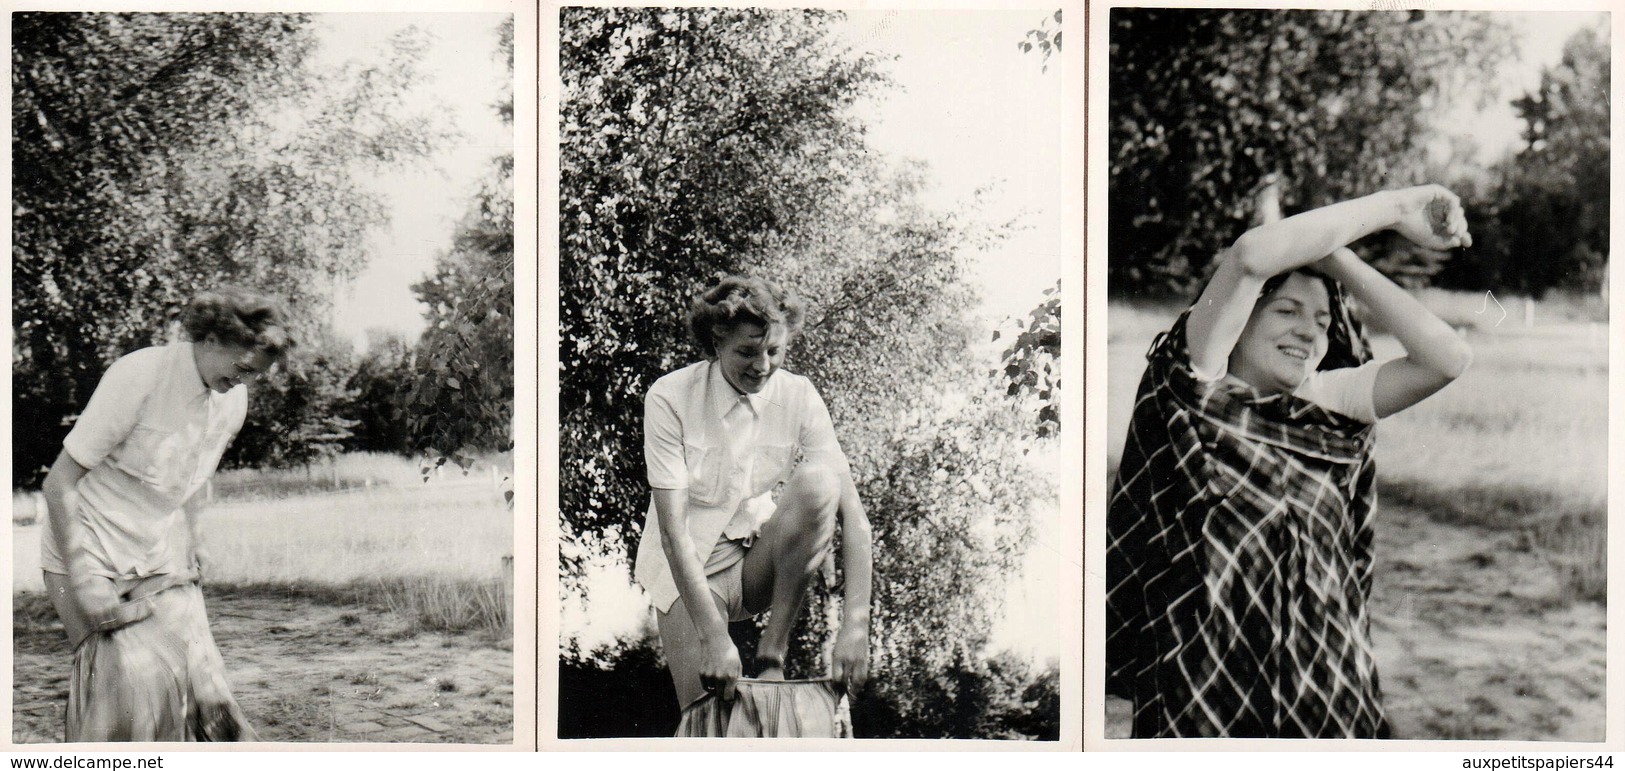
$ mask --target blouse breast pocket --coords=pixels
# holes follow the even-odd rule
[[[203,440],[197,472],[200,478],[199,483],[213,476],[225,451],[229,446],[234,433],[224,430],[212,430],[205,433]]]
[[[719,448],[710,448],[695,444],[684,442],[684,456],[689,482],[688,496],[691,502],[703,505],[715,505],[723,502],[727,492],[727,487],[723,472],[725,460],[723,451]]]
[[[116,452],[117,465],[120,469],[146,484],[164,490],[184,488],[191,474],[195,453],[189,453],[184,432],[147,424],[137,424]]]
[[[749,494],[753,496],[762,494],[772,489],[789,474],[796,452],[795,445],[763,445],[754,449],[755,459],[750,485]]]

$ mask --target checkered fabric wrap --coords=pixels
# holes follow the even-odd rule
[[[1152,345],[1108,512],[1108,690],[1134,701],[1133,737],[1386,737],[1387,731],[1370,644],[1367,604],[1372,581],[1373,427],[1284,394],[1267,395],[1235,382],[1204,383],[1192,376],[1185,339],[1186,313]],[[1357,365],[1369,359],[1369,350],[1339,291],[1333,298],[1333,324],[1324,369]]]

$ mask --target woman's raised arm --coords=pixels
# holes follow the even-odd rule
[[[1407,356],[1383,363],[1377,374],[1372,395],[1377,418],[1387,417],[1420,402],[1460,376],[1472,360],[1471,348],[1442,320],[1438,318],[1412,296],[1346,248],[1336,250],[1316,265],[1364,304],[1372,320],[1396,337],[1404,348]],[[1394,229],[1424,247],[1439,249],[1472,244],[1458,197],[1441,187],[1427,186],[1395,192],[1401,215]]]
[[[1192,310],[1188,325],[1191,362],[1199,371],[1221,372],[1248,320],[1265,281],[1273,276],[1313,264],[1346,245],[1380,230],[1393,228],[1420,245],[1436,249],[1446,249],[1470,243],[1455,195],[1436,185],[1393,191],[1386,191],[1316,209],[1249,230],[1222,254],[1214,276]]]
[[[1245,328],[1264,283],[1273,276],[1310,265],[1336,249],[1376,231],[1395,226],[1399,211],[1390,193],[1379,193],[1317,209],[1249,230],[1220,255],[1217,270],[1191,312],[1188,322],[1188,342],[1192,365],[1200,372],[1221,372]]]

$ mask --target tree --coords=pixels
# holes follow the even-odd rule
[[[348,387],[355,395],[343,412],[345,417],[355,421],[348,449],[371,452],[409,455],[412,451],[412,438],[409,431],[409,411],[406,405],[406,393],[415,377],[415,346],[403,336],[393,331],[376,329],[367,331],[368,345],[348,383]]]
[[[1110,161],[1108,235],[1109,280],[1113,294],[1192,292],[1214,253],[1240,235],[1249,218],[1248,194],[1267,173],[1278,172],[1289,181],[1287,207],[1304,210],[1391,187],[1420,182],[1429,112],[1459,93],[1487,95],[1485,85],[1513,47],[1510,31],[1490,16],[1478,13],[1113,9],[1110,19]]]
[[[1054,287],[1044,291],[1045,299],[1030,312],[1026,329],[1019,332],[1002,354],[1002,380],[1006,385],[1006,395],[1013,399],[1033,398],[1038,406],[1034,431],[1039,438],[1051,437],[1059,432],[1061,380],[1059,369],[1061,349],[1061,287],[1059,279]],[[1001,333],[996,329],[992,338],[997,342]]]
[[[870,58],[847,51],[830,30],[831,13],[746,10],[565,9],[560,18],[563,82],[561,156],[561,569],[567,581],[592,554],[631,555],[648,501],[642,454],[642,395],[654,378],[696,359],[681,323],[693,290],[720,273],[754,273],[791,286],[810,303],[805,331],[785,367],[812,379],[827,402],[875,530],[877,584],[873,617],[874,682],[904,684],[937,677],[953,660],[982,658],[1004,576],[1013,572],[1032,533],[1027,505],[1046,490],[1020,453],[1023,430],[970,348],[983,334],[965,315],[977,303],[965,257],[1002,237],[971,207],[943,214],[919,203],[928,171],[919,164],[890,164],[870,153],[850,106],[885,85]],[[832,554],[788,662],[791,673],[823,672],[820,655],[840,610],[841,573]]]
[[[186,301],[200,290],[231,280],[282,296],[292,308],[296,337],[319,339],[330,300],[317,287],[355,275],[365,263],[366,235],[386,219],[376,194],[356,181],[368,170],[418,159],[447,134],[439,119],[402,114],[403,93],[412,85],[423,46],[420,32],[396,37],[389,60],[369,66],[350,63],[337,72],[318,72],[308,59],[314,43],[308,16],[279,14],[183,14],[21,13],[13,15],[13,213],[14,437],[14,482],[35,483],[108,363],[132,349],[165,341]]]
[[[421,338],[415,381],[407,396],[412,449],[436,455],[440,464],[450,458],[465,469],[472,463],[471,452],[504,451],[513,448],[514,370],[514,213],[513,192],[514,157],[511,152],[494,159],[490,175],[482,182],[470,211],[458,227],[452,250],[438,258],[434,273],[411,288],[425,306],[428,325]],[[498,30],[498,53],[505,58],[510,74],[513,66],[513,22],[510,16]],[[494,107],[509,126],[513,119],[513,98],[510,79],[504,99]]]
[[[1580,29],[1566,42],[1561,62],[1542,71],[1539,88],[1511,102],[1525,125],[1522,148],[1495,167],[1499,179],[1476,198],[1475,247],[1448,267],[1440,278],[1450,286],[1469,289],[1511,289],[1538,297],[1551,287],[1592,291],[1601,287],[1608,253],[1610,181],[1609,101],[1610,51],[1602,32],[1595,28]]]

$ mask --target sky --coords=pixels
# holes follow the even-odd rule
[[[1023,229],[996,249],[974,257],[984,301],[979,313],[991,321],[1023,315],[1041,300],[1043,290],[1053,285],[1061,274],[1062,200],[1063,83],[1059,66],[1044,67],[1038,52],[1024,53],[1016,48],[1028,31],[1038,27],[1054,9],[1003,11],[850,11],[840,30],[856,50],[896,57],[884,67],[899,86],[858,111],[868,124],[871,145],[893,156],[924,160],[935,183],[927,192],[927,203],[946,209],[970,201],[977,190],[985,187],[988,219],[998,221],[1019,217]],[[1082,98],[1082,83],[1074,83],[1076,98]]]
[[[1517,60],[1508,64],[1499,75],[1500,97],[1482,110],[1464,100],[1440,118],[1440,128],[1449,133],[1472,136],[1479,144],[1479,161],[1486,163],[1492,162],[1508,150],[1520,148],[1522,125],[1511,105],[1511,101],[1539,86],[1541,69],[1560,63],[1564,41],[1584,26],[1601,24],[1606,33],[1607,15],[1593,12],[1500,12],[1495,15],[1506,21],[1515,31],[1520,52]]]
[[[372,258],[359,278],[335,296],[335,328],[362,348],[368,328],[391,329],[414,339],[424,326],[423,309],[409,289],[431,271],[436,257],[449,249],[456,225],[473,201],[478,183],[496,156],[513,152],[513,131],[498,118],[494,106],[499,101],[503,82],[510,77],[505,63],[497,54],[496,30],[506,15],[486,13],[329,13],[316,15],[320,44],[316,56],[332,64],[353,58],[368,62],[381,55],[390,36],[410,24],[426,28],[434,35],[422,70],[428,75],[408,97],[406,109],[451,114],[463,134],[462,140],[437,150],[427,168],[383,176],[367,181],[384,195],[393,220],[388,228],[371,240]]]

